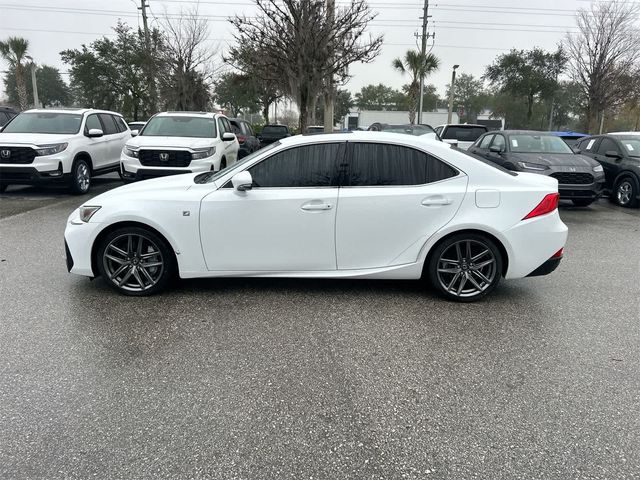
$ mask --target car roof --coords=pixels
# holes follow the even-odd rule
[[[556,136],[551,132],[546,131],[524,130],[504,130],[499,132],[493,131],[487,133],[503,133],[509,135],[513,134],[520,135],[524,135],[547,136]]]
[[[620,135],[627,135],[636,136],[640,135],[640,132],[634,131],[631,131],[627,132],[611,132],[606,134],[609,135],[615,135],[613,136]]]
[[[154,117],[161,116],[159,117],[176,116],[191,116],[189,117],[197,116],[201,116],[204,118],[210,118],[227,117],[219,113],[199,111],[166,111],[157,113]]]
[[[450,144],[444,144],[443,142],[420,136],[413,136],[400,133],[396,133],[373,131],[350,131],[346,132],[327,133],[323,135],[297,135],[280,140],[281,143],[288,145],[293,145],[313,143],[340,142],[346,141],[353,142],[377,142],[401,144],[418,147],[424,146],[425,142],[440,147],[444,145],[448,148]]]
[[[452,126],[459,127],[479,127],[488,129],[489,128],[485,125],[477,124],[470,124],[464,123],[466,124],[448,124],[438,125],[438,127],[448,127]]]
[[[549,133],[556,136],[561,136],[580,138],[584,137],[589,136],[588,134],[570,131],[550,131],[552,132],[547,132]]]
[[[94,113],[100,113],[116,115],[122,117],[120,113],[112,111],[99,109],[81,108],[38,108],[36,109],[30,109],[23,112],[24,113],[35,113],[39,112],[50,113],[73,113],[77,114]]]

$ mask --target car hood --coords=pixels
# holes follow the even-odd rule
[[[507,154],[510,160],[517,161],[528,162],[548,166],[562,166],[585,167],[592,168],[600,164],[599,163],[587,156],[576,154],[558,154],[536,153],[515,153],[511,152]]]
[[[174,175],[141,181],[122,186],[108,191],[91,199],[87,204],[89,205],[94,204],[100,205],[100,201],[108,201],[114,199],[121,201],[126,199],[126,197],[136,197],[140,195],[147,199],[151,198],[150,193],[154,193],[161,198],[163,193],[172,190],[179,190],[186,191],[194,185],[194,177],[200,174],[190,173]]]
[[[17,144],[38,145],[42,145],[68,142],[75,135],[63,134],[49,134],[27,133],[0,133],[0,144]]]
[[[128,141],[126,145],[130,147],[134,147],[167,148],[171,147],[178,148],[189,148],[194,149],[209,148],[215,145],[217,140],[213,138],[176,137],[158,136],[137,136]]]

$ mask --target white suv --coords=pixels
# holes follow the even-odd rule
[[[0,132],[0,192],[4,191],[8,185],[17,184],[67,183],[74,194],[84,194],[90,189],[91,176],[118,171],[120,153],[124,144],[131,136],[131,132],[120,114],[109,111],[89,109],[33,109],[24,112],[13,118]]]
[[[139,133],[133,131],[134,138],[128,141],[122,151],[121,160],[121,173],[124,180],[129,181],[183,173],[217,171],[237,161],[239,145],[228,119],[224,115],[204,112],[164,112],[154,115]]]

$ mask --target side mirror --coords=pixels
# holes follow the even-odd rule
[[[139,130],[135,129],[137,130],[132,130],[131,133],[132,137],[138,136],[139,132]]]
[[[501,147],[495,146],[491,146],[490,148],[490,152],[500,154],[504,151],[503,150]]]
[[[236,136],[232,133],[228,132],[224,132],[222,136],[222,141],[227,142],[236,140]]]
[[[611,150],[605,152],[605,156],[609,158],[619,159],[622,158],[620,154],[616,151]]]
[[[253,183],[251,175],[248,171],[243,171],[234,175],[231,180],[233,186],[235,190],[243,192],[252,189],[252,185]]]
[[[104,134],[102,130],[100,129],[89,129],[87,136],[90,138],[95,138],[102,137]]]

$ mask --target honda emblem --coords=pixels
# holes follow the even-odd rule
[[[159,156],[160,161],[165,162],[167,162],[169,159],[169,153],[160,153]]]
[[[10,158],[11,154],[11,150],[7,149],[3,149],[1,150],[0,151],[0,157],[4,159],[6,159]]]

